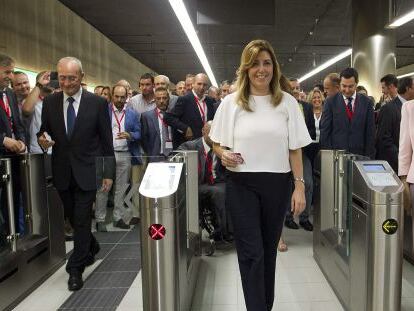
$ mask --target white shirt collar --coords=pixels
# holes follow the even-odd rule
[[[208,145],[205,141],[204,137],[202,137],[202,140],[205,152],[206,152],[206,154],[210,151],[210,147]]]
[[[407,101],[407,100],[398,94],[399,95],[397,95],[401,102],[404,103]]]
[[[113,110],[120,113],[121,112],[125,111],[127,107],[126,102],[124,105],[122,110],[120,112],[119,109],[112,103]]]
[[[75,98],[74,99],[76,103],[80,103],[80,101],[82,93],[82,88],[81,86],[77,93],[73,94],[75,95],[70,96],[65,93],[63,93],[64,98],[64,102],[66,102],[69,97]]]
[[[353,101],[354,99],[355,101],[356,95],[356,90],[351,97]],[[343,94],[342,94],[345,101],[347,98],[344,94]]]
[[[194,90],[192,90],[193,95],[200,101],[202,102],[205,100],[205,96],[204,94],[202,98],[199,98],[197,94],[196,94]]]

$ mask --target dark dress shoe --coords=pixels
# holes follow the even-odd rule
[[[284,225],[285,223],[285,226],[291,229],[299,229],[299,227],[297,223],[292,219],[290,220],[285,220]]]
[[[72,270],[69,274],[68,287],[69,291],[76,291],[82,288],[83,286],[82,273],[81,273],[77,270]]]
[[[136,217],[134,217],[130,220],[129,225],[135,225],[139,224],[140,220],[140,218]]]
[[[118,220],[116,223],[115,221],[114,227],[116,227],[122,229],[130,229],[130,226],[126,224],[123,220],[124,219],[122,219]]]
[[[308,220],[307,221],[299,222],[300,226],[304,228],[304,230],[309,231],[313,231],[313,227],[312,223]]]

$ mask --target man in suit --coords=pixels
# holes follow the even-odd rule
[[[200,73],[194,77],[194,81],[192,91],[181,97],[178,100],[175,107],[171,110],[171,114],[166,117],[166,122],[174,129],[173,138],[174,148],[176,148],[186,141],[202,137],[202,129],[205,123],[214,118],[214,101],[212,98],[205,96],[205,92],[207,91],[209,82],[207,75]]]
[[[13,188],[14,212],[15,226],[17,233],[22,231],[19,225],[19,213],[21,206],[20,194],[21,190],[20,181],[20,163],[19,159],[13,156],[17,154],[25,152],[26,148],[25,141],[25,132],[21,120],[16,96],[9,87],[12,80],[15,62],[12,58],[4,54],[0,54],[0,143],[0,157],[4,156],[11,157]],[[3,192],[0,191],[0,236],[5,236],[9,234],[9,214],[7,206],[7,196],[5,191]]]
[[[150,111],[145,112],[141,115],[142,137],[142,142],[143,148],[146,154],[151,157],[148,161],[155,161],[160,160],[169,155],[173,151],[172,136],[172,128],[168,125],[164,119],[168,109],[169,103],[169,91],[164,87],[161,86],[155,89],[155,98],[156,108]]]
[[[202,128],[202,137],[186,142],[179,146],[178,150],[198,150],[199,176],[199,198],[200,202],[207,202],[211,204],[217,218],[217,228],[215,228],[214,237],[215,241],[231,241],[231,237],[229,233],[227,221],[227,214],[225,206],[225,180],[224,175],[225,169],[221,164],[221,162],[213,152],[212,147],[213,143],[209,137],[212,121],[208,121]]]
[[[340,93],[328,98],[325,102],[320,124],[320,137],[321,149],[334,149],[345,150],[351,153],[357,154],[369,157],[373,159],[375,156],[375,129],[373,104],[369,98],[361,94],[356,94],[356,89],[358,82],[358,72],[353,68],[346,68],[340,74]]]
[[[308,144],[303,150],[302,156],[303,166],[303,171],[305,183],[306,208],[299,216],[299,224],[307,231],[313,231],[313,225],[309,220],[309,216],[311,208],[313,192],[313,178],[312,165],[310,160],[312,157],[312,146]],[[316,139],[316,131],[314,118],[312,105],[301,100],[300,99],[300,84],[297,78],[292,78],[288,80],[292,89],[292,94],[296,99],[298,101],[299,107],[304,117],[309,134],[313,140]],[[293,213],[290,208],[288,208],[285,220],[285,226],[291,229],[299,229],[299,227],[294,220]]]
[[[406,77],[398,80],[398,93],[392,101],[385,104],[381,109],[379,113],[377,130],[376,141],[376,152],[377,150],[376,158],[380,160],[386,160],[388,162],[395,172],[398,172],[398,161],[399,141],[400,133],[401,111],[402,105],[407,101],[414,99],[414,80],[410,77]]]
[[[326,98],[335,96],[340,90],[340,77],[338,73],[329,73],[325,78],[323,82],[324,94]]]
[[[169,111],[173,109],[178,99],[178,96],[176,95],[170,94],[169,89],[169,87],[170,81],[168,77],[164,75],[159,75],[155,77],[154,78],[154,90],[160,87],[167,89],[169,95],[169,99],[168,110]]]
[[[130,107],[125,104],[128,96],[128,91],[127,87],[120,85],[115,85],[112,89],[111,95],[112,101],[108,106],[108,114],[111,122],[113,142],[116,165],[114,191],[113,226],[122,229],[130,229],[129,223],[132,217],[131,209],[126,209],[124,204],[125,194],[125,187],[130,183],[131,165],[137,163],[137,158],[140,154],[139,140],[141,139],[141,128],[138,113]],[[97,231],[106,232],[107,230],[105,223],[108,197],[108,192],[99,189],[97,194],[96,201],[95,215]],[[102,172],[103,165],[98,169]]]
[[[81,88],[81,83],[84,75],[81,62],[73,57],[64,57],[57,63],[57,68],[59,84],[62,91],[48,96],[44,99],[42,113],[42,122],[38,137],[39,145],[46,150],[52,146],[52,168],[53,182],[58,192],[74,230],[74,250],[67,263],[66,269],[69,274],[68,287],[70,291],[79,290],[83,285],[82,274],[86,266],[93,264],[95,254],[99,251],[99,245],[91,232],[91,221],[92,205],[95,200],[97,187],[96,166],[95,161],[102,156],[108,161],[104,166],[102,185],[103,191],[109,191],[112,185],[114,169],[114,155],[111,130],[106,100]]]

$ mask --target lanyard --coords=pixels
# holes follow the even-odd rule
[[[117,122],[119,131],[118,131],[120,134],[121,130],[121,123],[125,115],[125,109],[123,112],[120,119],[119,120],[115,112],[113,105],[112,104],[112,109],[116,122]]]
[[[203,108],[201,105],[199,101],[198,97],[195,97],[196,102],[200,111],[201,116],[203,124],[206,122],[206,104],[204,100],[203,102]]]
[[[167,141],[172,141],[170,129],[168,125],[164,120],[163,117],[158,108],[156,108],[155,111],[158,118],[161,122],[164,127],[166,128],[168,135]]]

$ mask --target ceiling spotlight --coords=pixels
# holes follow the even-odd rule
[[[313,31],[310,31],[309,34],[311,37],[313,35]]]
[[[288,62],[292,62],[293,60],[290,56],[288,59]]]

